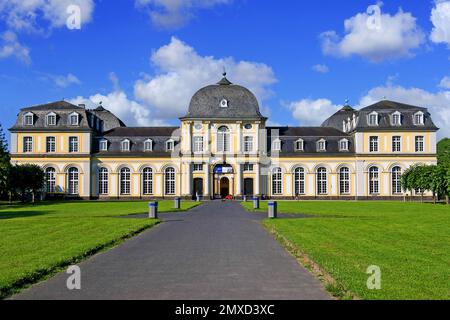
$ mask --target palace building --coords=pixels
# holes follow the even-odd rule
[[[401,185],[401,173],[416,164],[436,164],[436,128],[428,109],[385,100],[358,110],[347,105],[330,117],[319,127],[271,127],[266,125],[268,119],[261,114],[256,96],[246,88],[231,83],[224,74],[223,79],[216,84],[200,89],[193,97],[179,127],[128,127],[117,117],[102,106],[91,110],[62,101],[20,109],[16,124],[11,128],[11,156],[13,164],[32,163],[42,167],[46,175],[45,194],[49,197],[61,194],[69,198],[96,199],[151,199],[178,197],[191,198],[201,194],[205,199],[229,196],[236,198],[254,195],[277,199],[386,199],[403,198],[404,194]]]

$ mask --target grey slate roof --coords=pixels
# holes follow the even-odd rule
[[[183,119],[265,119],[260,112],[258,102],[254,94],[247,89],[241,86],[232,84],[229,80],[224,77],[219,83],[201,89],[196,93],[194,95],[191,100],[188,113]],[[224,108],[220,104],[223,99],[228,100],[228,107]]]
[[[343,129],[343,121],[347,121],[349,117],[351,120],[354,114],[358,115],[358,111],[348,106],[344,106],[343,108],[338,111],[326,120],[323,122],[322,127],[329,127],[337,129],[342,131]]]

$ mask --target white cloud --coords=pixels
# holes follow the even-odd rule
[[[387,85],[371,89],[360,101],[360,106],[366,106],[377,102],[385,97],[389,100],[399,101],[400,102],[428,108],[436,125],[441,128],[439,135],[441,137],[450,137],[450,91],[446,90],[435,92],[431,92],[418,88],[405,88],[401,86]]]
[[[218,5],[230,3],[232,0],[136,0],[135,2],[137,7],[147,10],[153,23],[158,26],[165,28],[175,28],[185,25],[193,16],[195,10],[209,8]]]
[[[450,47],[450,1],[436,1],[435,7],[432,9],[431,18],[434,27],[431,33],[430,38],[432,42],[439,43],[447,43]]]
[[[336,105],[331,101],[327,99],[319,99],[315,100],[309,99],[304,99],[299,101],[289,103],[284,105],[292,112],[293,117],[297,120],[301,126],[319,126],[325,119],[333,114],[343,106]]]
[[[64,75],[43,74],[42,75],[41,79],[46,80],[53,82],[55,86],[62,88],[66,88],[72,85],[79,85],[82,83],[81,82],[76,76],[71,73]]]
[[[380,12],[378,16],[371,11],[360,13],[344,21],[346,35],[340,37],[336,31],[328,31],[321,34],[322,50],[324,54],[340,57],[349,57],[355,55],[359,55],[373,62],[403,57],[409,57],[413,55],[413,50],[419,47],[424,41],[425,37],[423,32],[416,24],[416,18],[410,13],[404,12],[400,9],[395,15]]]
[[[218,82],[225,66],[230,81],[247,87],[256,95],[261,102],[271,94],[269,86],[277,81],[271,68],[265,64],[245,61],[236,61],[230,57],[217,59],[211,56],[200,56],[193,48],[176,38],[172,38],[170,44],[162,47],[152,54],[151,61],[158,71],[154,77],[144,77],[136,82],[134,90],[136,98],[143,102],[158,118],[169,119],[185,115],[191,98],[196,91],[202,87]]]
[[[449,76],[445,76],[441,81],[439,85],[440,88],[449,89],[450,89],[450,78]]]
[[[312,70],[316,72],[325,74],[329,72],[330,71],[328,66],[327,66],[323,64],[317,64],[312,67]]]
[[[21,44],[18,39],[16,34],[10,31],[7,31],[0,35],[0,39],[3,41],[0,44],[0,59],[7,58],[13,56],[26,64],[31,64],[30,52],[29,48]]]

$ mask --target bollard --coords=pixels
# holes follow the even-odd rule
[[[181,208],[181,198],[178,197],[174,199],[174,208],[178,210]]]
[[[243,197],[243,201],[246,202],[247,202],[247,197],[245,194]]]
[[[259,209],[260,207],[260,202],[259,197],[254,197],[253,200],[253,209]]]
[[[268,218],[271,219],[276,219],[277,217],[277,203],[278,202],[272,201],[268,203]]]
[[[154,201],[156,202],[150,202],[149,205],[149,218],[152,219],[157,219],[158,217],[158,202]]]

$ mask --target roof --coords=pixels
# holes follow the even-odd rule
[[[270,131],[274,131],[278,130],[281,137],[289,137],[287,136],[296,137],[325,137],[329,136],[348,137],[348,134],[334,128],[322,127],[266,127]]]
[[[70,103],[66,101],[62,100],[63,101],[59,101],[43,104],[22,108],[21,111],[49,111],[68,110],[73,110],[80,109],[84,110],[84,108],[78,106]]]
[[[160,137],[164,137],[179,136],[179,132],[176,131],[180,129],[179,127],[119,127],[104,133],[104,138],[113,137],[145,137],[149,138],[157,136]]]

